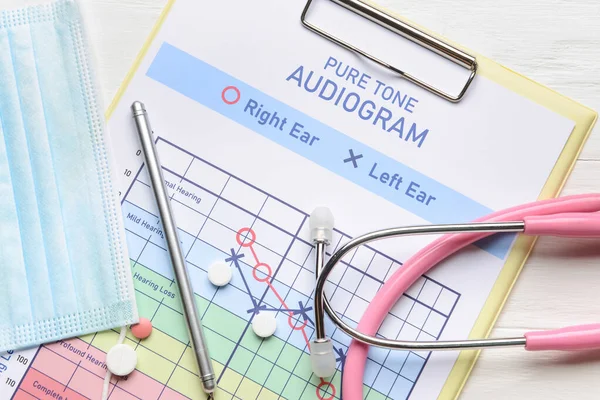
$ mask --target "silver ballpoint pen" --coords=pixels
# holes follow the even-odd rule
[[[145,107],[143,103],[136,101],[131,107],[145,157],[146,165],[151,181],[163,226],[168,249],[172,263],[183,306],[184,314],[188,329],[191,345],[196,358],[203,389],[206,393],[213,393],[216,387],[215,376],[208,350],[192,287],[186,267],[185,259],[181,248],[176,226],[157,151],[154,143],[153,134]]]

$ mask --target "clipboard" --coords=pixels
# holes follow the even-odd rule
[[[333,37],[334,42],[360,54],[404,77],[415,84],[451,102],[460,102],[468,93],[470,85],[476,75],[481,75],[514,92],[574,122],[575,126],[538,199],[557,197],[561,191],[598,117],[596,112],[525,77],[481,55],[469,51],[458,45],[440,37],[427,29],[416,25],[391,12],[379,9],[371,1],[347,0],[330,0],[393,31],[419,44],[424,45],[437,54],[452,61],[469,71],[469,77],[464,83],[461,91],[453,94],[445,92],[417,77],[405,73],[400,69],[369,54],[368,50],[355,47]],[[471,332],[470,337],[488,337],[509,294],[535,243],[535,238],[520,237],[516,242]],[[452,399],[459,395],[478,357],[478,352],[461,353],[457,360],[440,394],[440,399]],[[110,119],[154,39],[160,30],[176,0],[170,0],[165,8],[122,86],[117,93],[105,116]],[[299,19],[306,27],[332,41],[331,35],[310,24],[310,7],[313,0],[308,0],[303,13]]]

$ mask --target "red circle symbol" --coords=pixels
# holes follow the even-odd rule
[[[318,399],[323,400],[333,400],[335,397],[336,392],[335,388],[332,383],[326,381],[322,381],[317,387],[316,392]],[[329,393],[328,392],[331,393],[328,398],[324,395]]]
[[[254,245],[256,238],[256,233],[250,228],[242,228],[237,232],[236,236],[236,240],[239,245],[243,247],[250,247]]]
[[[272,270],[270,266],[267,264],[263,263],[259,263],[254,267],[253,272],[253,276],[256,281],[261,282],[266,282],[270,280],[272,274]],[[261,270],[261,276],[258,275],[259,269],[259,268],[263,267],[263,270]],[[262,275],[265,275],[264,278]]]
[[[222,98],[223,102],[229,105],[233,105],[240,101],[241,96],[241,92],[237,87],[233,86],[227,86],[222,92]],[[235,98],[231,100],[229,100],[227,95],[230,91],[235,93]]]
[[[307,326],[308,322],[307,320],[303,320],[303,322],[300,326],[296,326],[296,322],[299,322],[295,319],[294,318],[294,314],[292,313],[291,312],[288,318],[288,323],[292,330],[297,331],[302,331]]]

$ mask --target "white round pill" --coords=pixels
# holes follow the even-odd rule
[[[223,262],[217,262],[208,267],[208,278],[211,283],[216,286],[221,287],[227,285],[231,281],[232,277],[232,268],[227,263]]]
[[[276,331],[277,323],[275,316],[273,313],[262,312],[255,316],[252,322],[252,329],[256,335],[262,338],[267,338],[273,335]]]
[[[128,375],[135,370],[137,363],[137,354],[133,348],[124,344],[118,344],[111,348],[106,357],[106,364],[108,369],[113,375],[120,376],[124,376]]]

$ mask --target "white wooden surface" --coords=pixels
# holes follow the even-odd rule
[[[381,5],[394,9],[410,19],[540,82],[596,110],[600,110],[600,0],[426,0],[422,1],[378,0]],[[569,324],[600,322],[600,247],[588,241],[542,239],[538,244],[511,296],[493,333],[497,336],[520,335],[524,330],[554,328]],[[600,399],[600,352],[585,354],[531,354],[518,350],[501,350],[483,353],[460,399],[467,400],[494,399]],[[89,30],[98,60],[99,75],[107,102],[113,97],[167,0],[82,0],[88,18]],[[600,127],[596,127],[565,189],[565,195],[600,190]],[[1,8],[38,3],[42,0],[2,0]]]

